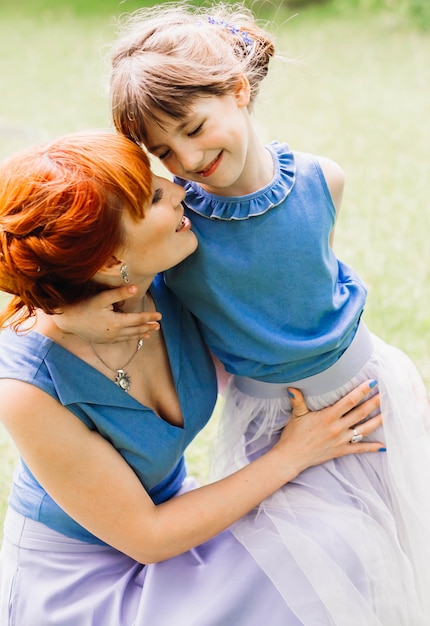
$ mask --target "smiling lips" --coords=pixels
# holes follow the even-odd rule
[[[223,152],[221,151],[217,157],[210,163],[208,167],[203,170],[196,172],[199,176],[206,177],[207,177],[214,173],[214,172],[217,168],[221,160]]]
[[[176,230],[176,232],[179,232],[183,230],[188,230],[190,227],[191,229],[191,223],[189,219],[184,215],[183,215],[181,220]]]

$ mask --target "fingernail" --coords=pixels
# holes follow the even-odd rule
[[[294,394],[290,391],[288,389],[288,397],[293,398],[295,398]]]
[[[377,380],[373,380],[369,383],[369,387],[371,388],[375,387],[378,383],[377,384]]]
[[[379,451],[382,452],[386,452],[386,448],[385,447],[381,447],[380,449],[379,447]]]

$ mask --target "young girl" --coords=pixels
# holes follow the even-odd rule
[[[217,475],[223,476],[246,464],[274,443],[291,410],[287,387],[294,386],[304,391],[309,408],[318,409],[332,403],[368,377],[378,380],[384,426],[385,454],[337,459],[310,469],[269,498],[235,526],[234,533],[275,584],[300,624],[424,626],[430,623],[430,539],[428,531],[430,527],[430,456],[427,436],[428,404],[422,381],[408,358],[369,333],[361,320],[367,290],[355,272],[336,258],[331,246],[337,211],[340,207],[344,182],[342,169],[331,160],[292,150],[284,143],[260,144],[249,113],[275,48],[270,36],[256,25],[251,14],[240,7],[219,3],[209,11],[182,4],[136,14],[130,21],[113,52],[111,86],[113,116],[116,128],[158,157],[186,190],[185,211],[191,218],[200,245],[194,254],[166,273],[166,284],[198,319],[207,344],[232,376],[225,403]],[[362,423],[351,430],[351,446],[362,440]],[[73,322],[75,332],[91,334],[87,321]],[[104,332],[94,335],[102,342]]]

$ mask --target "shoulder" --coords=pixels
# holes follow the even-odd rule
[[[54,416],[55,410],[59,405],[49,394],[33,384],[32,382],[16,378],[2,378],[0,381],[0,395],[2,399],[0,410],[0,421],[8,431],[18,448],[20,449],[18,443],[20,440],[30,442],[35,441],[38,434],[37,422],[49,415],[49,420]]]
[[[345,181],[345,176],[342,167],[336,162],[329,158],[321,156],[317,156],[315,157],[321,168],[337,212],[339,212],[341,206]]]
[[[1,332],[0,343],[0,397],[2,398],[0,420],[10,414],[28,413],[31,407],[40,407],[40,399],[46,396],[39,387],[52,389],[49,373],[44,366],[45,359],[52,345],[52,341],[41,334],[31,331],[16,332],[9,328]]]
[[[40,369],[41,365],[52,346],[52,341],[46,337],[38,333],[32,331],[28,332],[15,332],[10,329],[6,329],[1,333],[0,342],[0,378],[4,378],[13,373],[19,374],[18,378],[25,380],[30,380],[35,376]]]
[[[3,381],[14,380],[15,389],[21,385],[27,389],[28,394],[32,388],[45,392],[56,399],[58,394],[50,366],[55,360],[52,353],[57,345],[49,338],[37,332],[33,331],[22,333],[8,329],[2,332],[0,339],[0,380],[4,386]]]

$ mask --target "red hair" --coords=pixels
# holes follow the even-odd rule
[[[37,307],[50,314],[60,311],[62,306],[83,300],[101,289],[92,279],[109,258],[124,245],[121,218],[123,210],[127,210],[134,220],[141,219],[152,198],[152,176],[146,154],[129,140],[117,134],[102,132],[87,132],[64,136],[49,144],[30,148],[11,157],[0,166],[0,290],[14,295],[6,309],[0,313],[0,327],[4,327],[14,317],[13,328],[33,315]]]

